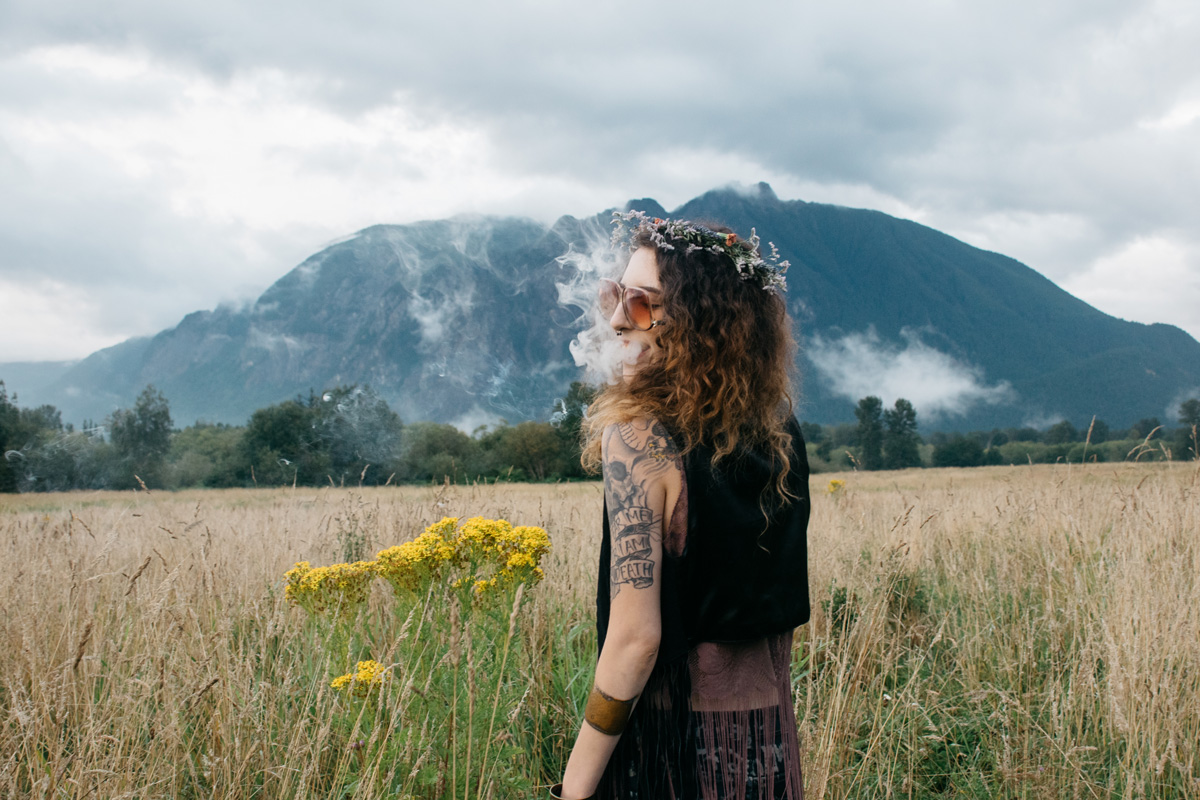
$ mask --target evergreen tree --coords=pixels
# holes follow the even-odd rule
[[[330,475],[335,482],[358,481],[368,484],[383,483],[396,470],[401,447],[403,425],[401,419],[371,387],[343,386],[324,392],[318,400],[314,394],[309,403],[315,407],[314,424],[320,447],[328,453]]]
[[[1059,444],[1065,444],[1073,442],[1080,441],[1081,437],[1077,429],[1068,420],[1062,420],[1049,428],[1046,432],[1043,438],[1044,443],[1052,445]]]
[[[883,435],[882,402],[878,396],[868,396],[860,400],[855,410],[858,421],[858,442],[860,450],[860,466],[865,470],[878,470],[883,466],[882,453]]]
[[[17,492],[17,472],[11,463],[12,458],[19,458],[19,454],[9,458],[7,453],[11,450],[16,451],[20,445],[15,440],[19,417],[18,409],[14,402],[10,402],[4,382],[0,379],[0,492]]]
[[[1007,438],[1011,441],[1020,442],[1036,442],[1041,440],[1041,434],[1037,429],[1030,427],[1024,427],[1022,428],[1011,428],[1006,431]]]
[[[551,422],[560,438],[563,457],[561,467],[563,477],[583,477],[585,473],[580,462],[582,445],[582,423],[588,407],[598,392],[595,388],[578,381],[572,381],[566,396],[557,401],[551,415]]]
[[[883,436],[883,464],[886,469],[901,469],[920,465],[919,442],[915,407],[908,401],[900,397],[895,403],[894,408],[884,412],[885,430]]]
[[[824,439],[824,432],[822,426],[818,424],[809,422],[802,422],[800,426],[802,435],[807,444],[820,444]]]
[[[290,484],[312,485],[325,482],[330,474],[328,449],[324,447],[318,429],[318,411],[315,406],[318,401],[314,394],[306,403],[301,397],[255,411],[251,416],[241,441],[242,459],[247,473],[242,478],[257,485],[261,482],[267,485]]]
[[[1088,440],[1093,445],[1101,444],[1107,441],[1110,437],[1111,432],[1108,424],[1102,420],[1094,418],[1090,425],[1090,437]]]
[[[152,385],[147,385],[139,396],[132,409],[119,409],[111,414],[108,421],[110,439],[117,459],[113,476],[114,488],[132,488],[138,476],[147,484],[157,484],[170,444],[172,422],[167,399]]]
[[[1193,398],[1187,400],[1181,404],[1180,410],[1179,423],[1187,428],[1200,427],[1200,399]]]
[[[1200,459],[1200,399],[1193,398],[1181,403],[1179,421],[1184,427],[1180,429],[1177,435],[1177,449],[1181,456],[1189,453],[1192,459]]]
[[[1133,439],[1143,439],[1150,438],[1151,440],[1161,438],[1162,433],[1161,424],[1157,417],[1149,417],[1138,421],[1134,426],[1130,428],[1128,436]]]
[[[972,438],[960,435],[955,435],[944,443],[935,447],[933,454],[933,467],[976,467],[984,463],[984,451],[979,442]]]

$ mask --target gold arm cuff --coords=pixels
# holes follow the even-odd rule
[[[626,727],[636,701],[636,697],[629,700],[618,700],[604,693],[599,687],[594,685],[587,702],[585,710],[585,721],[595,729],[604,734],[612,736],[620,735]]]

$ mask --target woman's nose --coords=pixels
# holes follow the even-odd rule
[[[628,330],[631,326],[624,312],[623,303],[618,303],[611,316],[609,322],[611,327],[618,332]]]

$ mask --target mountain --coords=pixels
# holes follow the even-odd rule
[[[582,239],[581,223],[564,220],[551,229],[526,219],[467,218],[368,228],[313,255],[275,283],[248,309],[223,308],[189,314],[174,328],[147,339],[133,339],[89,356],[63,376],[54,388],[67,418],[87,414],[101,417],[115,406],[129,403],[145,383],[153,383],[169,398],[176,425],[199,419],[240,423],[255,409],[315,390],[351,383],[371,384],[405,420],[434,419],[469,426],[501,417],[516,420],[545,415],[578,372],[567,350],[578,311],[559,306],[555,284],[563,272],[554,259],[567,250],[569,239]]]
[[[174,328],[97,352],[68,369],[33,399],[60,406],[65,419],[102,418],[115,407],[128,405],[147,382],[166,393],[178,426],[196,420],[243,422],[254,409],[340,384],[369,383],[407,420],[432,419],[470,428],[485,421],[545,418],[571,381],[581,377],[568,346],[583,325],[580,309],[560,302],[560,294],[582,281],[574,269],[555,260],[569,250],[584,251],[607,238],[608,213],[582,220],[564,217],[550,227],[520,218],[477,217],[370,227],[313,255],[272,285],[252,306],[191,313]],[[1131,323],[1102,314],[1011,257],[979,250],[933,229],[873,211],[778,199],[765,183],[751,188],[714,190],[683,205],[668,216],[722,222],[743,233],[754,227],[790,261],[788,304],[799,326],[802,417],[817,422],[852,421],[854,401],[867,394],[908,396],[922,415],[922,427],[983,428],[1065,418],[1084,426],[1094,414],[1116,427],[1165,411],[1200,383],[1200,343],[1175,326]],[[657,202],[645,198],[626,205],[667,217]]]
[[[1067,293],[1039,273],[1009,257],[975,248],[933,229],[875,211],[779,200],[764,183],[754,193],[712,191],[672,212],[671,216],[721,219],[738,231],[754,226],[789,259],[789,304],[808,349],[806,400],[813,419],[853,420],[853,400],[838,396],[829,377],[836,369],[813,369],[814,341],[855,341],[855,334],[873,330],[881,342],[876,349],[882,356],[907,355],[918,369],[939,365],[930,348],[954,360],[928,377],[940,382],[971,381],[975,387],[961,387],[962,402],[950,404],[940,423],[953,428],[974,429],[1067,419],[1085,427],[1093,415],[1115,426],[1126,426],[1147,415],[1163,416],[1187,394],[1200,394],[1200,343],[1176,326],[1130,322],[1111,317]],[[855,348],[824,347],[825,356],[857,355]],[[852,397],[864,396],[871,380],[840,380],[860,388]]]

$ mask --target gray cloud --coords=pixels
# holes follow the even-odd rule
[[[384,4],[359,0],[335,6],[308,1],[169,3],[123,0],[106,3],[12,1],[0,15],[0,177],[9,189],[0,200],[0,282],[50,275],[117,297],[133,285],[162,286],[165,297],[119,332],[148,332],[231,294],[230,281],[260,288],[327,239],[376,222],[401,222],[467,211],[580,216],[637,196],[655,196],[668,207],[727,180],[770,180],[782,196],[821,201],[866,198],[976,244],[1015,256],[1060,282],[1086,287],[1111,259],[1145,241],[1165,242],[1187,265],[1200,263],[1194,221],[1200,214],[1200,13],[1190,0],[957,3],[745,4],[734,22],[719,4]],[[1129,293],[1079,293],[1108,312],[1146,320],[1155,302],[1126,302]],[[1185,283],[1169,320],[1200,336],[1200,289]],[[1142,265],[1146,286],[1164,282],[1176,267]]]

